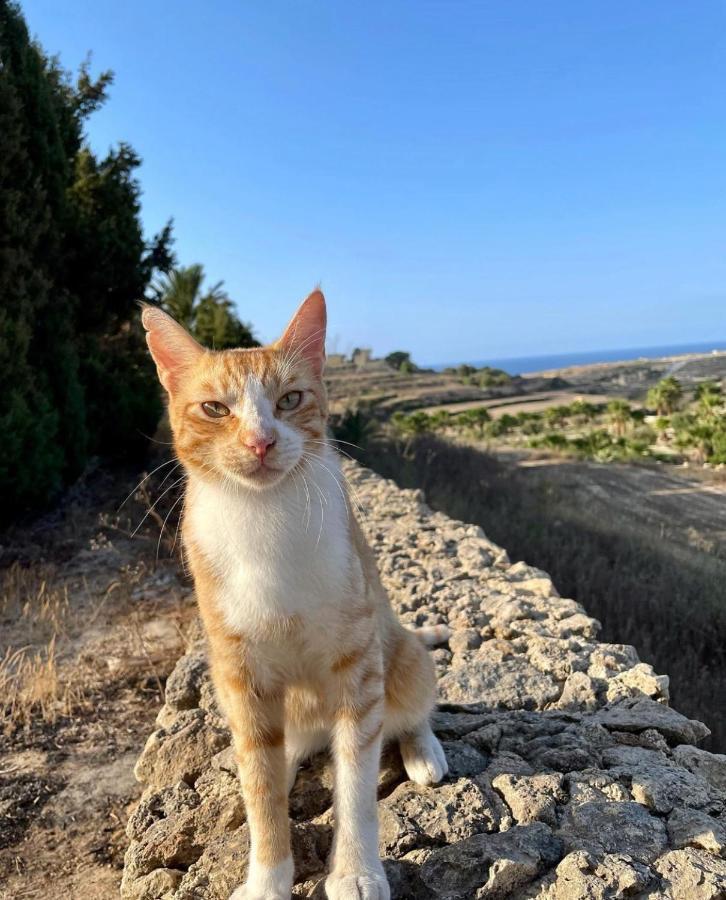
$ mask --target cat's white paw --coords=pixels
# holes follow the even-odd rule
[[[291,896],[293,877],[293,865],[292,858],[290,857],[271,869],[258,865],[251,866],[246,883],[238,887],[230,896],[229,900],[290,900]]]
[[[448,771],[448,766],[443,748],[428,724],[418,734],[401,740],[400,748],[404,767],[410,779],[420,785],[432,785],[441,781]]]
[[[385,874],[367,873],[340,875],[331,874],[326,878],[325,889],[328,900],[390,900],[390,890]]]

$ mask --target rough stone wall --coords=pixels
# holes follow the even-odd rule
[[[345,467],[365,514],[364,525],[378,558],[386,586],[403,621],[412,625],[447,622],[453,631],[448,647],[433,651],[440,674],[440,705],[434,725],[447,753],[451,772],[442,785],[424,789],[406,780],[395,748],[385,751],[379,786],[380,846],[394,897],[451,900],[470,898],[676,898],[702,900],[726,897],[726,757],[707,753],[694,746],[709,730],[668,707],[668,679],[641,663],[633,647],[596,642],[598,624],[574,601],[560,598],[546,574],[521,563],[515,564],[478,529],[429,510],[419,492],[406,491],[351,463]],[[141,900],[160,898],[222,900],[245,878],[248,834],[226,727],[218,714],[202,650],[183,656],[168,682],[165,704],[135,770],[146,791],[128,826],[128,847],[121,896]],[[327,757],[319,756],[301,771],[291,795],[297,897],[323,897],[322,882],[331,841],[332,771]]]

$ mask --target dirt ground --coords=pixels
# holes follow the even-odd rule
[[[443,410],[454,413],[476,408],[487,408],[492,418],[498,418],[506,414],[515,415],[520,412],[541,412],[553,406],[569,405],[578,399],[586,399],[588,403],[597,404],[607,404],[616,395],[596,394],[589,394],[585,395],[566,391],[547,391],[506,398],[499,398],[483,401],[472,401],[457,403],[447,403],[426,407],[422,410],[430,415]]]
[[[629,526],[641,528],[646,533],[668,539],[687,548],[726,559],[726,480],[723,472],[698,466],[686,467],[667,464],[634,465],[580,461],[560,456],[547,455],[536,451],[496,449],[497,456],[521,468],[535,471],[542,479],[555,482],[567,492],[574,504],[582,505],[592,515],[606,516],[615,521],[626,521]]]
[[[142,487],[153,486],[116,511],[140,476],[125,472],[93,472],[72,490],[58,511],[30,527],[3,536],[1,549],[0,648],[3,719],[0,723],[0,898],[66,897],[93,900],[117,897],[126,843],[125,826],[129,811],[140,793],[132,769],[159,709],[166,677],[197,628],[191,589],[171,552],[170,516],[156,554],[159,530],[176,494],[173,489],[147,517],[136,537],[130,534],[168,484],[160,486],[162,470]],[[12,665],[12,653],[23,648],[27,666]]]

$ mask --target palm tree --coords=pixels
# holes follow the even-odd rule
[[[721,388],[716,382],[709,380],[703,382],[697,386],[695,394],[698,404],[699,412],[705,420],[710,421],[716,418],[717,411],[722,405],[724,401]]]
[[[674,412],[682,396],[682,388],[680,383],[674,376],[667,376],[659,381],[655,386],[648,391],[647,398],[648,405],[654,408],[659,416],[665,415],[669,415]]]
[[[457,416],[457,420],[466,427],[470,427],[474,429],[480,438],[484,438],[485,427],[491,420],[491,416],[485,407],[480,407],[464,411]]]
[[[162,308],[183,325],[202,343],[215,349],[224,349],[232,347],[249,347],[258,345],[249,326],[240,321],[234,311],[234,304],[224,289],[221,281],[203,291],[204,271],[200,263],[188,266],[175,268],[157,282],[154,287],[157,301]]]
[[[607,409],[608,417],[616,436],[623,437],[628,425],[632,420],[632,411],[629,403],[623,399],[613,399],[607,405]]]
[[[158,280],[154,287],[161,306],[167,312],[177,321],[191,331],[193,331],[196,312],[201,296],[204,277],[203,267],[198,263],[190,266],[173,268],[169,273]]]
[[[392,416],[391,421],[397,429],[404,434],[414,437],[425,433],[431,430],[432,424],[431,417],[425,412],[421,410],[417,410],[408,414],[398,411]]]

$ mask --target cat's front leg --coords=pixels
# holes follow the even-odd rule
[[[286,767],[284,743],[284,702],[281,692],[268,693],[257,688],[241,691],[232,711],[228,713],[233,732],[237,762],[250,833],[250,848],[247,881],[232,894],[230,900],[290,900],[293,882],[294,868],[291,854],[286,779]]]
[[[390,900],[390,890],[378,853],[377,789],[384,714],[382,664],[379,650],[359,662],[351,673],[341,673],[341,701],[336,714],[332,737],[335,772],[335,833],[330,874],[326,881],[326,893],[329,900]]]

